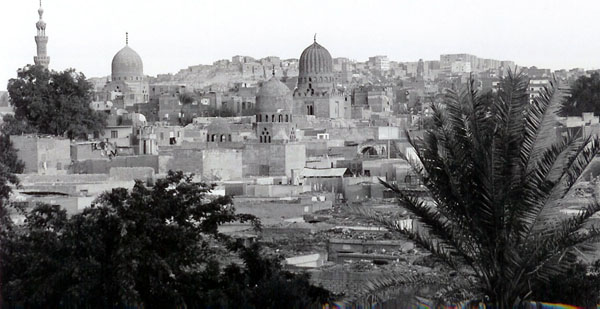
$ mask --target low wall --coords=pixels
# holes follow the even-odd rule
[[[149,167],[153,169],[155,174],[159,172],[159,156],[155,155],[142,155],[140,156],[124,156],[122,157],[118,156],[111,159],[113,160],[87,160],[75,162],[71,167],[71,172],[75,174],[108,174],[111,168],[118,167],[125,167],[129,168],[136,167]]]
[[[105,174],[76,174],[54,175],[23,174],[18,174],[17,176],[21,184],[26,184],[33,183],[31,184],[52,183],[91,183],[107,181],[109,177]]]
[[[261,219],[265,224],[271,222],[273,223],[280,222],[284,219],[301,217],[306,214],[311,214],[320,210],[330,209],[334,206],[331,200],[312,202],[301,202],[297,200],[293,201],[266,201],[262,200],[256,201],[245,200],[236,198],[234,201],[235,208],[238,213],[245,213],[254,215]]]
[[[329,260],[334,261],[343,260],[344,254],[380,254],[396,252],[405,252],[414,248],[414,243],[409,241],[387,240],[367,240],[345,239],[330,239],[327,244]],[[344,257],[351,257],[347,255]]]
[[[144,181],[153,180],[154,176],[154,169],[150,167],[112,167],[109,171],[109,175],[111,179],[116,180],[123,181],[140,180]]]

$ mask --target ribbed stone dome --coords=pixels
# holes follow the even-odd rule
[[[291,113],[293,106],[293,98],[290,89],[283,83],[274,76],[262,85],[259,90],[256,99],[256,107],[257,113]]]
[[[299,76],[303,76],[312,74],[317,73],[333,73],[333,63],[332,58],[330,54],[327,49],[326,49],[315,41],[315,42],[304,50],[301,55],[299,61]]]
[[[129,80],[130,78],[135,79],[136,77],[141,79],[143,76],[143,63],[141,57],[132,49],[127,45],[117,53],[114,57],[112,61],[112,79],[115,80],[118,78]]]

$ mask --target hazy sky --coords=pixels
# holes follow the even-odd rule
[[[125,31],[129,32],[130,46],[142,56],[145,74],[176,73],[179,69],[198,64],[207,64],[239,54],[258,58],[271,55],[298,58],[303,49],[311,43],[315,32],[319,43],[327,47],[333,57],[345,57],[362,61],[373,55],[388,55],[391,60],[408,61],[438,59],[441,53],[471,53],[480,57],[514,61],[520,65],[532,65],[554,69],[580,67],[591,69],[600,67],[600,1],[508,0],[422,0],[414,1],[304,0],[300,1],[224,0],[43,0],[44,19],[47,23],[48,53],[51,58],[50,67],[57,70],[73,67],[90,77],[109,75],[112,56],[125,45]],[[0,89],[4,89],[8,79],[16,76],[16,69],[34,61],[38,0],[0,0]]]

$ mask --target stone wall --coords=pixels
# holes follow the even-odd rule
[[[159,173],[164,174],[170,170],[177,171],[184,171],[187,173],[193,173],[198,175],[202,175],[202,150],[194,149],[174,149],[170,153],[170,155],[159,155]]]
[[[281,176],[292,177],[292,170],[299,170],[305,167],[306,157],[305,145],[298,143],[289,143],[285,144],[247,144],[244,150],[243,161],[243,177],[260,176]]]
[[[379,127],[357,127],[353,128],[333,128],[327,129],[327,133],[329,133],[331,139],[341,139],[347,141],[363,142],[369,140],[376,140],[378,136],[378,131]]]
[[[155,173],[159,173],[159,156],[153,155],[144,155],[140,156],[118,156],[111,159],[113,160],[103,159],[87,160],[75,162],[71,168],[71,172],[77,174],[108,174],[113,167],[149,167],[153,169]]]
[[[103,159],[107,158],[106,154],[100,150],[95,148],[93,143],[81,143],[79,144],[72,144],[70,147],[71,160],[76,161],[80,161],[92,159]]]
[[[71,163],[70,150],[70,140],[57,137],[39,137],[31,135],[14,135],[10,137],[14,147],[17,151],[17,155],[25,164],[24,173],[34,173],[54,175],[57,174],[66,174]]]
[[[242,171],[242,162],[243,152],[238,150],[228,149],[210,149],[202,151],[202,162],[201,166],[202,170],[201,176],[204,181],[211,181],[234,180],[242,179],[243,172]]]
[[[137,180],[148,181],[152,181],[154,177],[154,169],[150,167],[111,167],[109,171],[110,178],[114,180],[125,181]]]

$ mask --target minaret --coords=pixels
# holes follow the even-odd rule
[[[38,10],[39,20],[36,24],[37,31],[37,35],[35,36],[35,40],[37,47],[37,56],[34,57],[34,64],[42,66],[47,69],[49,64],[50,59],[47,55],[47,46],[48,38],[45,33],[46,25],[42,18],[44,11],[41,5],[41,0],[40,1],[40,7]]]

